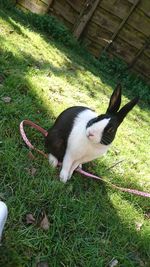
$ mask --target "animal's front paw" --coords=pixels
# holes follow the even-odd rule
[[[51,154],[48,155],[49,162],[52,167],[57,167],[58,163],[58,161],[56,157],[55,157]]]
[[[61,182],[66,183],[69,178],[69,173],[63,170],[61,170],[59,177],[60,177],[60,181],[63,181]]]

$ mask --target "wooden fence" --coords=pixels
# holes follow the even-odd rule
[[[64,23],[73,33],[77,39],[82,39],[86,45],[88,49],[98,59],[103,51],[108,51],[111,55],[116,55],[126,61],[130,67],[137,71],[149,79],[150,79],[150,0],[77,0],[18,0],[18,4],[23,7],[37,13],[48,13],[54,15]]]

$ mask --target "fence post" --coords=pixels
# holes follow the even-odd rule
[[[99,3],[102,0],[86,0],[84,4],[82,9],[81,10],[79,17],[77,17],[76,23],[75,23],[73,31],[73,35],[77,38],[75,39],[79,39],[85,27],[92,16]]]

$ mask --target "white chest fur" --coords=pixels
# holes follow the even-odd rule
[[[89,120],[94,118],[98,116],[97,115],[96,113],[90,110],[86,110],[82,112],[81,112],[74,122],[74,125],[69,137],[68,142],[67,149],[66,153],[69,153],[72,158],[76,161],[80,161],[80,163],[84,163],[90,161],[107,152],[109,146],[107,146],[100,144],[100,141],[101,133],[99,133],[99,142],[94,144],[93,140],[90,140],[87,135],[86,130],[86,126]],[[104,123],[107,124],[107,121]]]
[[[64,182],[71,178],[73,172],[80,164],[88,162],[102,155],[107,152],[109,146],[102,145],[100,142],[103,129],[107,125],[108,121],[109,120],[106,120],[101,123],[97,122],[97,127],[94,123],[94,127],[90,127],[89,126],[88,131],[86,127],[88,122],[92,119],[97,117],[96,113],[88,109],[83,111],[78,115],[78,116],[75,121],[71,132],[68,139],[67,147],[65,155],[63,161],[62,168],[60,174],[60,180]],[[89,131],[88,133],[89,127],[92,134],[93,132],[92,139],[89,135]]]

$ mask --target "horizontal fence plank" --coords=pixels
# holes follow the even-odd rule
[[[139,5],[139,9],[140,9],[148,16],[150,16],[150,1],[148,0],[142,0]]]
[[[118,27],[121,21],[119,18],[113,15],[108,13],[108,12],[103,9],[97,9],[95,12],[95,13],[92,19],[91,20],[91,21],[96,23],[98,25],[106,29],[110,29],[108,30],[114,32]]]
[[[57,1],[54,1],[51,10],[50,8],[50,13],[56,16],[61,19],[64,23],[67,23],[67,26],[72,29],[72,28],[74,24],[76,19],[77,13],[72,7],[70,7],[72,6],[65,1],[61,0]]]
[[[121,39],[122,38],[117,38],[117,40],[115,40],[109,49],[109,53],[111,53],[118,56],[122,59],[126,59],[124,60],[129,64],[133,61],[138,51],[139,50],[134,47],[133,47],[126,42]]]
[[[147,38],[144,34],[138,31],[129,25],[127,23],[123,28],[119,35],[118,35],[120,38],[133,46],[138,49],[142,49],[141,48],[145,42]]]
[[[136,55],[132,62],[131,62],[129,66],[130,68],[136,65],[136,64],[138,60],[142,55],[145,50],[149,45],[150,43],[150,39],[147,39],[144,43],[142,47],[141,46],[141,50],[140,48]]]
[[[140,32],[141,32],[147,36],[147,38],[150,34],[150,18],[149,18],[143,14],[143,12],[141,10],[137,9],[132,15],[129,19],[128,22],[129,26],[130,25]]]
[[[143,74],[141,75],[148,77],[146,78],[150,78],[150,66],[149,68],[150,64],[150,59],[145,56],[145,54],[142,54],[140,58],[139,58],[134,66],[134,69],[141,73]]]
[[[134,4],[136,0],[126,0],[132,4]]]
[[[86,37],[85,36],[84,43],[85,47],[87,47],[89,52],[90,52],[97,58],[99,58],[101,52],[103,48],[99,43],[95,42],[93,43],[92,37],[91,39]]]
[[[48,8],[47,4],[44,3],[40,1],[39,0],[38,4],[29,0],[19,0],[18,3],[20,5],[28,10],[32,11],[34,13],[41,14],[45,14],[47,12]]]
[[[144,51],[145,56],[149,58],[150,60],[150,44]],[[150,67],[150,64],[149,65]]]
[[[107,43],[111,42],[111,38],[112,34],[111,32],[104,28],[99,26],[93,22],[90,22],[89,26],[88,27],[85,32],[85,36],[91,40],[92,40],[93,44],[95,42],[99,44],[100,46],[105,47]]]
[[[45,3],[48,7],[53,1],[54,0],[40,0],[36,3],[41,2]]]
[[[100,7],[101,7],[107,11],[111,14],[115,15],[115,16],[120,18],[123,19],[129,12],[131,8],[131,3],[129,3],[129,2],[125,0],[118,1],[114,0],[116,1],[107,0],[109,1],[102,1],[100,5]]]
[[[80,13],[81,8],[83,7],[83,2],[84,4],[85,0],[76,0],[74,1],[70,0],[66,0],[67,3],[72,6],[73,9],[78,13]]]

